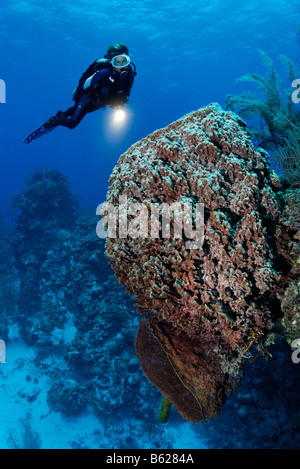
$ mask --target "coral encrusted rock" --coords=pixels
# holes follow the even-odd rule
[[[110,185],[102,215],[108,230],[106,252],[120,284],[125,285],[130,295],[135,295],[137,309],[141,314],[148,313],[139,327],[136,342],[136,352],[146,376],[171,402],[186,420],[194,422],[204,421],[216,416],[229,396],[235,392],[242,377],[244,360],[252,355],[253,348],[267,355],[266,346],[274,340],[274,328],[280,326],[282,318],[280,301],[290,280],[291,261],[289,253],[290,229],[283,220],[285,205],[276,173],[270,170],[268,154],[264,150],[255,149],[245,129],[245,124],[237,115],[225,111],[217,104],[211,104],[185,116],[134,144],[120,158],[110,178]],[[186,229],[179,233],[180,219]],[[201,218],[204,225],[204,233],[199,231]],[[199,210],[202,203],[205,211]],[[165,207],[176,208],[169,211]]]

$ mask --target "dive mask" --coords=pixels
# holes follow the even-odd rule
[[[114,57],[113,58],[111,61],[112,66],[119,72],[123,71],[124,70],[129,66],[130,62],[130,58],[129,56],[125,54],[121,54]]]

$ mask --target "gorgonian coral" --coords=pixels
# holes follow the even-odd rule
[[[299,78],[299,71],[296,65],[289,57],[282,55],[279,56],[284,68],[284,79],[279,75],[276,70],[272,60],[265,52],[259,51],[267,71],[266,76],[255,73],[248,73],[236,81],[241,82],[249,82],[257,85],[258,92],[253,93],[245,91],[236,96],[232,95],[226,95],[226,109],[237,112],[242,118],[247,120],[249,132],[256,144],[267,150],[275,150],[285,145],[287,137],[290,131],[299,128],[300,118],[300,114],[292,99],[292,88],[290,88],[290,83]]]

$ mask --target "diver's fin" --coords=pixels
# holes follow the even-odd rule
[[[23,140],[24,141],[22,142],[27,144],[34,140],[35,140],[48,133],[53,130],[57,127],[57,125],[47,126],[44,123],[44,125],[40,127],[35,130]]]

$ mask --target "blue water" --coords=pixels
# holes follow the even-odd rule
[[[129,0],[103,0],[99,1],[83,0],[8,0],[0,7],[1,21],[0,29],[1,53],[0,78],[6,83],[6,103],[0,104],[0,142],[1,160],[0,183],[0,206],[12,222],[14,216],[10,209],[11,195],[24,189],[24,180],[31,171],[37,169],[56,169],[69,178],[72,192],[79,195],[82,207],[94,207],[104,201],[110,175],[119,157],[133,143],[182,116],[211,102],[217,102],[224,108],[226,94],[239,94],[247,88],[247,84],[235,80],[248,72],[265,73],[258,50],[264,50],[279,67],[279,54],[284,54],[297,61],[300,55],[297,32],[300,15],[300,3],[295,0],[251,0],[244,2],[237,0],[220,1],[184,0]],[[117,132],[110,127],[112,112],[109,108],[88,114],[76,129],[59,128],[29,145],[24,145],[21,140],[60,109],[65,110],[72,104],[72,93],[82,73],[92,61],[103,56],[108,45],[118,41],[127,43],[132,61],[136,64],[137,74],[131,93],[130,102],[126,107],[129,119],[125,129]],[[178,443],[192,448],[205,446],[201,435],[187,433],[187,440]],[[180,424],[189,425],[174,416],[169,430],[175,434]],[[64,440],[48,443],[54,447],[68,446],[68,434]],[[81,445],[87,447],[95,445],[83,433]],[[61,421],[61,431],[72,432],[67,422]],[[118,447],[118,439],[110,438],[111,447]],[[47,448],[47,439],[44,435],[43,445]],[[225,445],[217,441],[211,445]]]
[[[236,79],[248,72],[262,73],[264,69],[258,53],[259,49],[266,51],[276,62],[278,54],[285,54],[295,59],[299,53],[296,36],[300,7],[298,1],[249,1],[245,4],[237,0],[204,2],[200,1],[142,1],[120,2],[115,0],[98,2],[86,1],[33,1],[8,1],[1,9],[1,59],[0,78],[6,81],[7,103],[1,106],[1,144],[0,205],[6,208],[11,193],[22,189],[24,176],[35,167],[57,168],[70,178],[73,191],[80,195],[85,206],[96,205],[104,200],[108,178],[120,154],[139,139],[187,113],[211,102],[219,102],[223,107],[226,94],[234,94],[243,90],[245,85],[235,83]],[[108,111],[101,111],[88,115],[76,130],[60,129],[31,145],[25,146],[21,140],[59,109],[67,109],[71,104],[71,94],[83,72],[94,59],[103,56],[108,45],[119,41],[128,44],[130,55],[137,67],[138,74],[131,94],[132,103],[128,106],[133,115],[130,127],[122,138],[111,137],[105,129]]]

